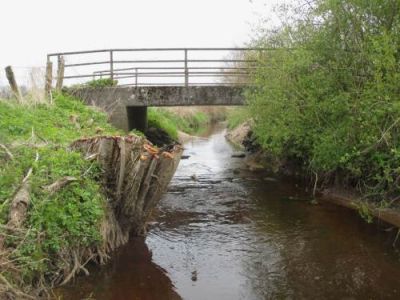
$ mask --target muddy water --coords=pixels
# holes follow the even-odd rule
[[[78,299],[89,297],[96,299],[299,299],[400,299],[400,256],[392,246],[394,236],[373,225],[368,225],[352,212],[341,208],[321,203],[317,205],[310,204],[310,197],[299,184],[287,178],[274,178],[267,174],[247,172],[241,158],[231,158],[233,149],[224,139],[224,129],[219,129],[206,139],[197,139],[187,144],[185,153],[191,157],[182,161],[167,193],[161,203],[146,240],[136,239],[118,251],[108,266],[93,268],[91,276],[79,279],[64,291],[64,299]]]

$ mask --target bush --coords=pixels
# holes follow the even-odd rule
[[[264,148],[279,157],[301,160],[309,173],[317,173],[328,181],[341,174],[345,174],[343,181],[379,200],[400,193],[400,169],[398,164],[400,156],[400,47],[400,5],[398,1],[330,0],[315,1],[308,10],[300,12],[294,21],[268,34],[257,41],[257,46],[277,48],[263,54],[258,62],[261,67],[253,76],[253,80],[258,88],[247,90],[251,114],[255,122],[254,132]]]

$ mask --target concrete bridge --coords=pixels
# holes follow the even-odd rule
[[[58,66],[56,80],[56,88],[61,89],[67,80],[74,85],[67,87],[70,93],[82,99],[88,104],[100,107],[107,111],[113,124],[117,127],[128,131],[134,129],[145,131],[147,126],[147,106],[164,106],[245,105],[244,90],[248,85],[250,73],[257,69],[256,60],[262,52],[268,49],[250,48],[153,48],[151,49],[113,49],[57,53],[47,54],[47,78],[51,78],[47,84],[52,86],[52,60],[56,59]],[[107,79],[107,84],[112,86],[103,86],[98,79]]]

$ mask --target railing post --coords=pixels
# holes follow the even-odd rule
[[[113,73],[114,67],[113,52],[114,51],[110,50],[110,77],[113,82],[114,79],[114,75]]]
[[[138,68],[135,68],[135,87],[137,87],[138,83]]]
[[[185,49],[184,52],[184,63],[185,67],[184,65],[185,81],[185,87],[188,87],[189,83],[189,79],[188,64],[188,49]]]
[[[58,56],[58,64],[57,75],[56,90],[59,91],[62,89],[64,76],[65,63],[64,58],[63,56]]]

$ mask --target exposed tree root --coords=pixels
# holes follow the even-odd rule
[[[37,299],[34,297],[24,293],[18,289],[13,286],[4,276],[0,274],[0,281],[6,286],[7,290],[13,294],[19,298],[17,299]]]

